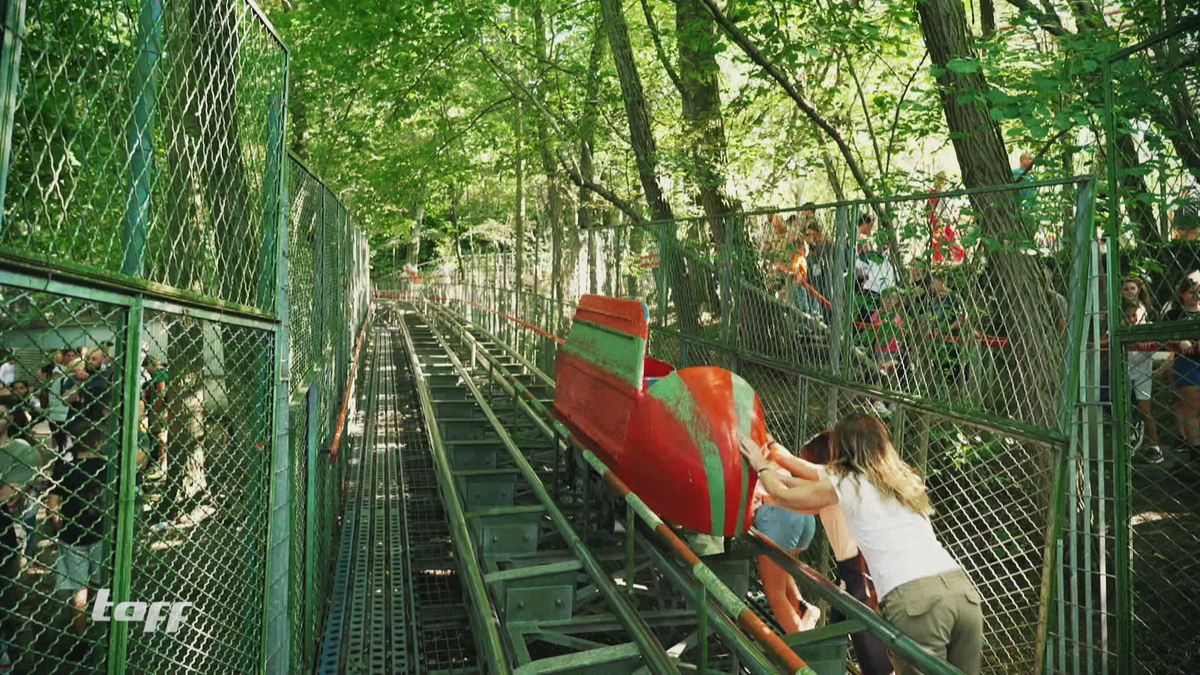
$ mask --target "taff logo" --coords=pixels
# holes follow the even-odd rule
[[[144,622],[143,633],[156,632],[164,617],[164,609],[168,618],[164,632],[171,633],[177,632],[184,619],[183,615],[186,608],[193,606],[193,603],[183,602],[174,603],[166,602],[157,602],[151,603],[127,601],[116,604],[111,620],[107,612],[114,607],[114,603],[109,601],[110,593],[109,589],[100,589],[97,594],[91,617],[96,622],[106,622],[113,620],[123,622]]]

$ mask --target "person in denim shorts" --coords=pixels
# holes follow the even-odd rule
[[[814,628],[820,616],[819,608],[804,601],[794,578],[785,570],[767,556],[761,554],[757,559],[759,574],[767,600],[785,633],[794,633]],[[785,551],[795,554],[808,548],[814,538],[816,530],[815,517],[810,514],[802,514],[770,503],[770,497],[764,493],[755,496],[753,506],[754,527],[766,538]],[[777,466],[767,470],[787,472]]]

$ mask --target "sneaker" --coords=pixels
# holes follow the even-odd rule
[[[1158,464],[1164,462],[1164,453],[1158,445],[1148,445],[1142,455],[1142,459],[1151,464]]]

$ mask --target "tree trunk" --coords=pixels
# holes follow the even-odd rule
[[[650,115],[629,39],[628,28],[624,17],[621,0],[600,0],[606,30],[623,95],[639,179],[653,220],[665,221],[674,219],[672,211],[659,183],[657,173],[657,145],[653,134]]]
[[[983,37],[989,37],[996,31],[994,0],[980,0],[981,22],[981,32]]]
[[[992,314],[999,317],[1011,349],[1012,382],[1022,383],[1030,397],[1025,407],[1013,397],[1005,397],[1006,413],[1015,419],[1047,428],[1056,428],[1060,365],[1056,325],[1040,281],[1042,277],[1039,261],[1021,250],[1034,234],[1026,229],[1013,191],[970,195],[984,236],[1000,244],[988,257],[989,277],[994,286],[989,294],[997,304]],[[955,73],[946,66],[952,59],[975,60],[968,43],[968,26],[963,5],[959,0],[923,0],[917,4],[924,38],[934,66],[940,69],[939,94],[966,188],[971,189],[1008,184],[1012,181],[1006,149],[998,126],[984,107],[972,102],[960,103],[965,93],[988,90],[982,73]]]
[[[524,288],[524,257],[526,204],[525,195],[525,161],[523,151],[523,105],[521,97],[517,97],[515,102],[514,121],[514,137],[515,141],[514,160],[516,179],[516,188],[514,214],[515,221],[514,232],[514,251],[515,303],[514,312],[520,317],[521,294]],[[519,48],[519,9],[513,7],[513,24],[518,27],[515,38]]]
[[[600,0],[606,30],[623,95],[639,179],[654,220],[671,222],[675,217],[657,179],[657,148],[652,129],[650,115],[629,39],[628,30],[620,0]],[[686,270],[675,260],[677,247],[672,229],[659,225],[661,239],[659,264],[665,266],[673,293],[680,329],[691,334],[698,334],[700,324],[693,300],[689,297]],[[667,304],[668,298],[665,291],[659,301]]]
[[[412,265],[416,268],[420,263],[420,252],[423,223],[425,209],[423,195],[416,207],[414,224],[408,256],[408,264]]]
[[[553,139],[549,133],[545,116],[539,116],[537,125],[542,166],[547,180],[547,196],[549,225],[551,234],[551,295],[553,302],[554,324],[557,328],[563,294],[562,263],[562,207]],[[541,3],[534,4],[533,14],[535,29],[535,49],[543,61],[549,61],[550,55],[546,38],[546,29]],[[542,82],[538,83],[538,95],[541,96]]]
[[[701,204],[710,221],[709,230],[711,241],[717,251],[725,245],[724,221],[719,216],[730,211],[724,193],[725,179],[723,171],[727,151],[721,108],[719,77],[720,70],[716,58],[719,44],[715,21],[699,0],[676,0],[676,38],[679,55],[679,74],[683,116],[686,126],[685,140],[694,163],[693,177],[697,184]]]
[[[580,150],[579,171],[584,183],[594,182],[593,149],[594,143],[596,119],[599,107],[600,70],[607,43],[605,38],[602,13],[598,13],[595,22],[592,47],[589,59],[589,74],[586,88],[584,108],[579,127],[580,135]],[[593,294],[597,293],[596,212],[592,205],[592,192],[581,185],[578,194],[578,227],[580,231],[586,231],[588,251],[589,283],[588,292]]]

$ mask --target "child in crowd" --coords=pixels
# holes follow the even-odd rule
[[[1143,455],[1146,461],[1156,464],[1163,462],[1164,456],[1159,444],[1159,438],[1157,426],[1152,408],[1152,390],[1154,366],[1153,351],[1139,348],[1137,343],[1129,346],[1127,358],[1127,372],[1131,386],[1135,417],[1139,419],[1149,443]],[[1149,296],[1143,283],[1139,285],[1140,279],[1126,279],[1122,284],[1123,308],[1123,322],[1128,325],[1150,324],[1149,313],[1142,298]]]
[[[903,389],[905,370],[903,360],[903,353],[899,337],[905,326],[901,296],[892,289],[883,295],[881,307],[872,313],[870,317],[875,345],[875,355],[882,374],[892,380],[897,389]]]
[[[934,272],[929,275],[929,293],[927,303],[935,347],[939,356],[940,367],[943,375],[949,383],[956,384],[966,380],[968,371],[961,357],[961,336],[965,318],[965,312],[961,302],[950,290],[942,273]]]
[[[1175,344],[1175,353],[1172,368],[1173,382],[1179,397],[1176,409],[1176,426],[1182,446],[1180,450],[1186,450],[1192,461],[1200,460],[1200,404],[1200,341],[1182,340]],[[1176,287],[1176,302],[1163,318],[1167,321],[1200,321],[1200,284],[1189,275],[1180,280]]]

